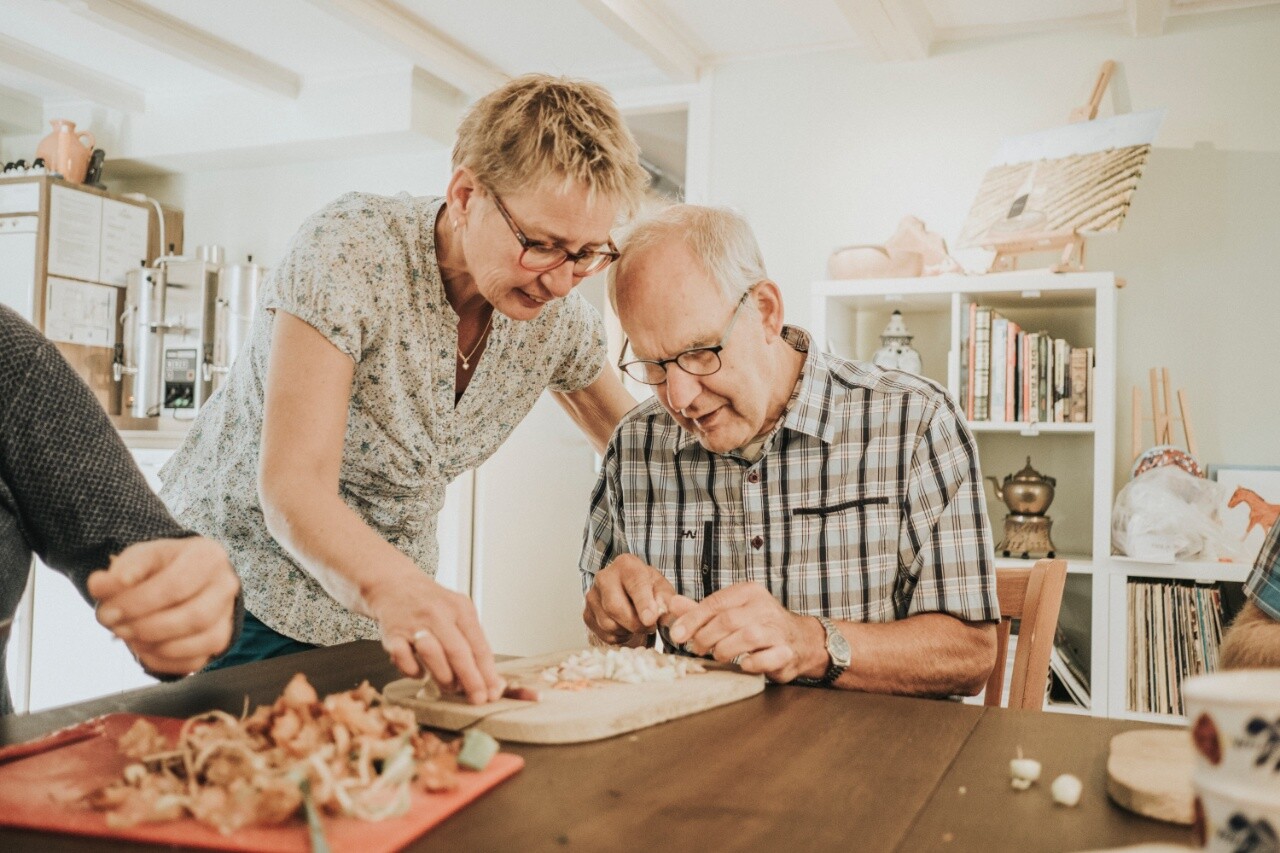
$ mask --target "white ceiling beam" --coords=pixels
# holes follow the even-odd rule
[[[934,26],[927,12],[918,0],[836,0],[836,4],[856,32],[863,40],[878,61],[902,61],[923,59],[928,56],[934,40]]]
[[[1162,35],[1170,10],[1171,0],[1126,0],[1126,14],[1132,35],[1139,37]]]
[[[0,87],[0,134],[13,135],[36,133],[44,130],[43,105],[41,100],[11,89]]]
[[[99,24],[187,63],[271,96],[296,99],[301,91],[301,78],[294,73],[220,38],[136,0],[61,0],[64,4],[77,13]]]
[[[97,71],[0,35],[0,64],[55,85],[102,106],[126,112],[140,113],[146,110],[146,96],[142,91],[106,77]]]
[[[673,26],[644,0],[578,0],[581,4],[619,37],[648,56],[663,73],[675,83],[694,83],[700,78],[702,62],[698,52],[690,43],[686,35]]]
[[[485,94],[506,82],[510,78],[501,69],[435,28],[423,19],[392,0],[310,0],[314,4],[334,13],[384,44],[409,58],[417,67],[453,86],[472,98]]]

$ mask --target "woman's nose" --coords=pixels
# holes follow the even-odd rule
[[[571,291],[580,279],[573,274],[573,263],[567,261],[558,267],[540,274],[541,283],[554,298],[563,298]]]

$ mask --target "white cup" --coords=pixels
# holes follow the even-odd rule
[[[1197,765],[1197,776],[1214,785],[1226,784],[1257,792],[1267,792],[1275,802],[1280,802],[1280,669],[1274,670],[1238,670],[1198,676],[1184,681],[1183,690]]]
[[[1197,774],[1193,779],[1196,792],[1195,812],[1196,828],[1203,849],[1212,853],[1265,853],[1280,850],[1280,795],[1254,790]]]

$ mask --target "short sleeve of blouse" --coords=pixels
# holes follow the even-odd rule
[[[284,310],[312,326],[344,354],[359,362],[376,334],[380,298],[392,293],[396,277],[407,273],[394,269],[393,259],[405,255],[394,246],[396,232],[388,223],[389,212],[379,207],[389,201],[361,193],[348,193],[310,217],[293,237],[283,260],[271,276],[263,306],[269,310]]]
[[[603,320],[598,312],[581,294],[573,292],[564,299],[563,317],[560,328],[560,338],[563,343],[561,359],[549,383],[550,390],[558,392],[573,392],[586,387],[596,380],[603,371],[607,352]]]

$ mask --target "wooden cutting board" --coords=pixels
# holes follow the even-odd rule
[[[1113,801],[1130,811],[1159,820],[1186,825],[1193,824],[1193,800],[1192,774],[1194,759],[1190,735],[1186,729],[1165,728],[1131,730],[1112,737],[1107,766],[1107,791]]]
[[[766,684],[763,676],[713,668],[672,681],[631,684],[603,680],[593,682],[590,688],[578,691],[558,690],[539,678],[543,670],[559,663],[579,649],[498,663],[497,669],[508,681],[536,689],[541,697],[536,703],[505,699],[484,705],[470,705],[457,696],[430,700],[417,697],[422,683],[416,679],[404,679],[385,686],[383,693],[388,700],[413,708],[422,724],[455,732],[472,724],[501,741],[548,744],[578,743],[606,738],[744,699],[761,692]]]
[[[270,853],[304,853],[311,849],[305,821],[300,815],[279,826],[246,827],[227,835],[191,819],[118,828],[108,827],[104,813],[89,809],[80,802],[84,795],[118,778],[128,760],[118,752],[117,738],[129,729],[140,716],[122,713],[105,716],[103,735],[0,765],[0,825],[60,833],[183,847]],[[499,752],[481,772],[460,772],[458,790],[434,794],[413,787],[409,812],[381,822],[368,822],[351,817],[323,817],[323,825],[333,851],[358,850],[362,853],[387,853],[398,850],[524,767],[522,757]],[[171,737],[178,732],[183,720],[144,716]]]

